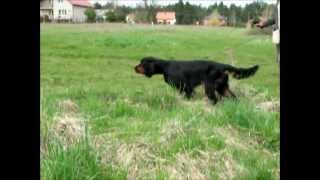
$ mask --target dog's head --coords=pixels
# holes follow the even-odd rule
[[[136,72],[137,73],[142,74],[150,78],[151,77],[155,74],[155,64],[158,59],[153,57],[145,57],[141,59],[140,64],[139,64],[134,68]]]

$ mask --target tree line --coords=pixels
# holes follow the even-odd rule
[[[229,7],[222,3],[224,2],[217,3],[208,7],[202,7],[198,5],[193,5],[188,2],[184,2],[181,0],[175,4],[164,6],[160,6],[156,5],[153,0],[149,4],[147,0],[142,0],[145,2],[144,5],[135,7],[121,6],[117,6],[113,3],[108,3],[103,6],[97,3],[94,6],[95,9],[108,9],[109,11],[105,14],[108,22],[125,22],[127,14],[131,13],[135,13],[135,21],[138,23],[147,23],[156,22],[156,13],[160,11],[174,11],[176,14],[176,24],[186,24],[184,25],[192,24],[201,23],[211,15],[217,13],[226,21],[226,25],[231,26],[245,26],[248,21],[252,20],[256,20],[261,17],[266,18],[271,18],[275,16],[276,8],[275,4],[269,4],[262,2],[258,1],[250,3],[243,7],[232,4]],[[90,19],[94,20],[93,18]]]

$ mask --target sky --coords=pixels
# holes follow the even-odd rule
[[[230,6],[232,3],[238,6],[244,6],[247,4],[257,1],[257,0],[183,0],[183,2],[188,2],[191,4],[200,5],[203,7],[207,7],[216,3],[224,2],[222,3],[225,5]],[[116,2],[119,6],[124,5],[134,7],[137,5],[143,5],[143,0],[89,0],[93,3],[98,2],[103,5],[107,3],[108,2],[112,2],[112,1]],[[152,0],[154,1],[155,1],[157,5],[163,5],[174,4],[178,2],[178,0]],[[276,0],[259,0],[269,4],[274,3],[276,3]],[[152,1],[151,0],[147,0],[150,1]]]

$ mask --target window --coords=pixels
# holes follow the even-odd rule
[[[67,10],[63,9],[60,9],[59,11],[59,15],[66,15],[67,14]]]

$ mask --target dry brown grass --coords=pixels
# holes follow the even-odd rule
[[[223,180],[226,179],[230,179],[234,178],[237,172],[241,169],[237,163],[232,159],[231,155],[222,151],[218,151],[208,150],[206,151],[199,151],[200,155],[196,157],[192,157],[189,153],[180,153],[176,155],[174,163],[170,165],[165,167],[169,175],[170,179],[179,179],[198,180],[202,180],[211,179],[211,174],[215,174],[218,178]]]
[[[267,102],[263,102],[257,105],[257,107],[265,111],[274,112],[280,112],[280,102],[278,101],[265,101]]]
[[[85,124],[85,120],[79,113],[79,108],[77,104],[72,101],[68,99],[69,100],[64,100],[59,102],[58,104],[59,112],[53,119],[53,121],[52,128],[49,129],[53,134],[56,138],[57,137],[61,144],[66,148],[71,145],[74,144],[78,143],[85,134],[86,133]]]
[[[59,110],[60,112],[65,113],[71,114],[72,113],[77,113],[79,112],[79,108],[78,105],[71,100],[69,99],[61,101],[58,104]]]
[[[185,133],[183,129],[182,122],[176,119],[171,119],[173,120],[169,120],[166,124],[165,123],[162,127],[160,131],[161,134],[160,139],[160,144],[167,146],[175,139],[180,135],[184,135]]]
[[[258,144],[258,142],[254,139],[251,137],[245,137],[245,136],[240,134],[236,129],[230,126],[226,127],[222,127],[214,128],[213,132],[220,136],[222,136],[225,141],[226,144],[233,147],[237,149],[245,150],[254,149]]]
[[[65,114],[61,116],[56,116],[54,119],[55,123],[54,124],[53,130],[52,130],[54,134],[60,141],[60,143],[62,143],[64,147],[67,147],[72,144],[78,143],[85,134],[85,127],[84,120],[80,117]]]

